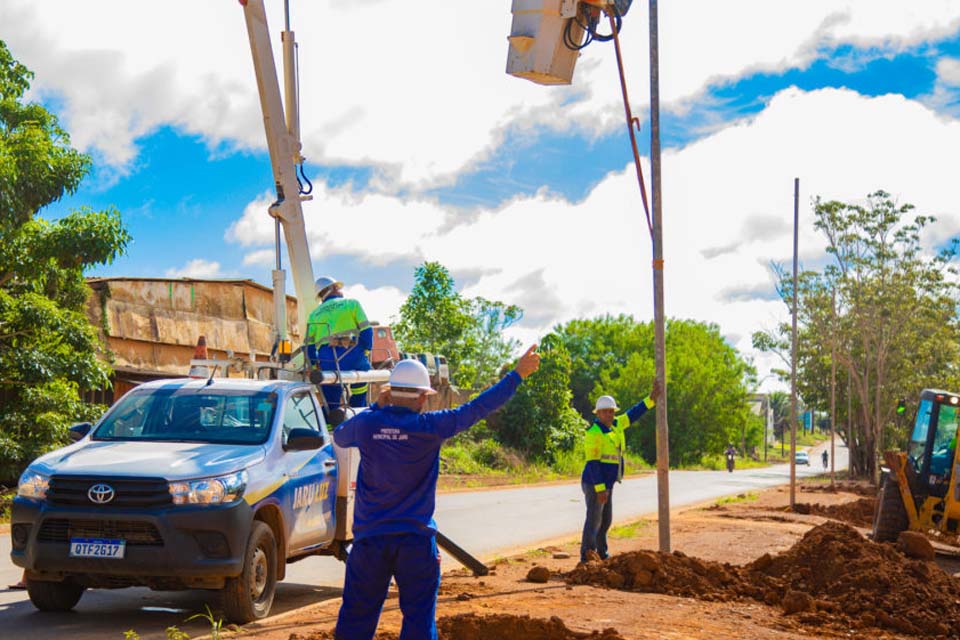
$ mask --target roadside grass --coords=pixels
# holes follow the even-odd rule
[[[608,537],[615,539],[630,539],[635,537],[643,530],[651,526],[652,521],[645,519],[613,527],[608,532]]]
[[[17,491],[14,489],[7,489],[6,487],[0,486],[0,524],[7,524],[10,522],[12,503]]]
[[[718,506],[723,505],[741,503],[756,501],[759,497],[759,493],[755,492],[748,492],[735,495],[736,496],[725,496],[720,498],[715,502]]]

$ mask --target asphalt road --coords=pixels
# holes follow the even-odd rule
[[[21,572],[9,561],[10,541],[8,532],[0,536],[0,639],[23,639],[122,640],[124,631],[134,629],[146,640],[165,638],[165,628],[175,625],[196,637],[206,630],[201,622],[184,623],[185,619],[208,605],[215,609],[218,605],[216,594],[204,591],[156,592],[143,588],[115,590],[88,590],[74,611],[66,613],[40,613],[33,608],[25,592],[4,590],[5,585],[18,581]],[[437,499],[436,520],[441,531],[475,555],[486,559],[531,547],[548,540],[576,538],[583,521],[583,497],[578,483],[442,494]],[[783,484],[789,481],[789,464],[756,469],[712,472],[673,471],[669,476],[671,504],[674,508],[708,501],[718,497]],[[289,566],[286,580],[280,584],[272,612],[279,613],[339,595],[343,576],[342,565],[334,559],[313,557]],[[624,521],[657,511],[657,489],[655,475],[627,479],[613,491],[615,521]],[[812,467],[798,467],[798,478],[822,473],[818,452],[812,453]],[[846,468],[847,450],[837,445],[837,469]]]

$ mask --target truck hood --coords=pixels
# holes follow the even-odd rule
[[[51,452],[38,459],[34,464],[42,467],[52,474],[99,475],[141,477],[161,477],[171,481],[221,475],[243,470],[264,460],[265,452],[263,446],[165,442],[102,442],[84,440],[68,447]]]

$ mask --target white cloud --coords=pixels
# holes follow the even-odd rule
[[[946,86],[955,87],[960,86],[960,59],[943,57],[937,63],[936,68],[937,78],[938,82]]]
[[[215,261],[209,261],[201,258],[197,258],[187,262],[182,268],[174,268],[168,269],[165,273],[165,277],[170,278],[215,278],[223,276],[220,263]]]
[[[946,121],[921,104],[894,95],[868,98],[847,90],[802,91],[790,88],[775,96],[763,112],[678,151],[664,155],[663,167],[667,315],[717,323],[724,335],[736,337],[736,347],[756,357],[763,376],[774,359],[752,353],[749,336],[786,318],[786,307],[775,299],[768,264],[772,259],[789,264],[792,248],[793,177],[801,177],[801,261],[810,264],[823,258],[824,240],[813,228],[811,197],[857,201],[880,187],[940,219],[931,240],[941,239],[960,232],[960,208],[952,192],[955,152],[960,146],[960,122]],[[545,193],[523,197],[457,225],[444,224],[445,212],[437,203],[376,196],[351,197],[345,192],[321,188],[313,207],[322,212],[306,219],[313,248],[352,257],[370,264],[383,264],[384,252],[409,260],[438,260],[452,271],[480,274],[463,292],[521,305],[527,314],[513,333],[527,343],[559,321],[605,313],[630,313],[641,319],[652,318],[651,251],[632,166],[603,180],[582,202],[574,204]],[[372,222],[362,233],[349,233],[360,220]],[[401,292],[390,292],[396,307],[402,299]],[[359,300],[370,294],[357,287],[354,293]]]
[[[275,250],[271,249],[263,249],[254,251],[245,255],[243,259],[243,264],[246,266],[270,266],[275,265]]]
[[[373,2],[293,2],[294,27],[300,42],[302,110],[305,153],[316,162],[377,165],[384,172],[377,183],[391,189],[399,182],[415,186],[446,180],[482,158],[499,142],[506,127],[540,125],[565,131],[580,127],[596,132],[623,124],[612,47],[597,43],[584,50],[574,87],[546,89],[504,74],[511,2],[435,3],[425,12],[398,0]],[[99,1],[95,19],[88,4],[62,0],[9,0],[0,4],[0,23],[14,55],[37,72],[36,88],[63,101],[61,112],[75,143],[123,169],[135,166],[137,138],[166,124],[203,137],[209,144],[263,149],[263,131],[242,11],[238,3],[173,1],[160,3]],[[689,0],[661,5],[661,45],[662,99],[666,108],[684,109],[709,81],[723,81],[757,70],[777,71],[810,64],[821,47],[847,43],[878,48],[878,56],[957,31],[960,3],[950,0],[905,3],[892,0],[798,0],[794,2]],[[635,105],[646,103],[647,23],[645,3],[635,3],[624,24],[623,43]],[[283,5],[268,1],[275,52]]]
[[[361,284],[344,286],[344,296],[361,301],[365,312],[370,321],[375,321],[388,326],[399,318],[399,309],[406,299],[408,294],[395,287],[386,286],[369,289]]]

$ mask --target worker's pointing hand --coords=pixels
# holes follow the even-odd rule
[[[534,344],[528,348],[528,349],[519,360],[515,369],[522,379],[526,378],[531,374],[538,370],[540,363],[540,355],[536,351],[538,345]]]
[[[653,383],[651,392],[650,393],[650,398],[656,402],[660,401],[663,391],[662,387],[659,380],[655,379]]]

